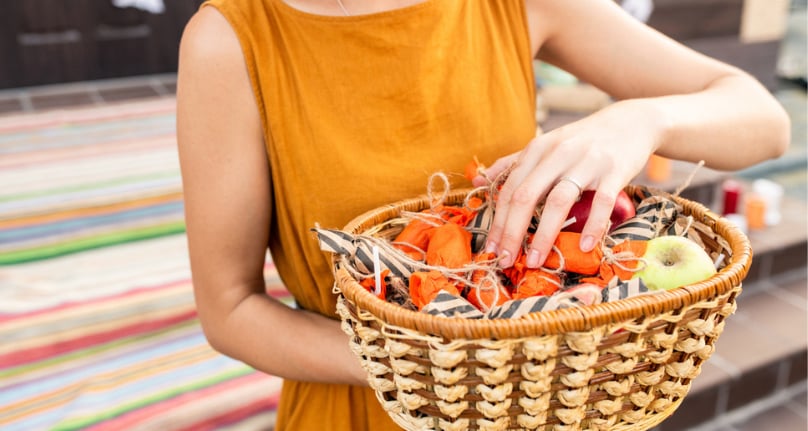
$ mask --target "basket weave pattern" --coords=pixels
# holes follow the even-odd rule
[[[382,301],[363,289],[337,259],[335,263],[336,291],[339,295],[337,309],[354,354],[360,359],[379,401],[397,424],[408,430],[645,430],[658,424],[672,414],[685,397],[701,366],[711,355],[728,316],[735,311],[735,301],[752,258],[746,237],[698,204],[676,198],[686,211],[706,227],[698,230],[711,254],[725,253],[730,261],[717,275],[704,282],[661,293],[593,306],[534,313],[520,319],[477,320],[438,317],[407,310]],[[414,199],[364,214],[346,227],[346,231],[361,232],[396,216],[401,210],[412,211],[427,207],[426,199]],[[449,202],[462,202],[463,192],[451,193]]]

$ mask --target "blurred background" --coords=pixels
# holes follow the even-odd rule
[[[4,65],[0,72],[0,88],[14,88],[175,72],[177,65],[177,47],[184,25],[202,2],[198,0],[73,0],[66,1],[38,0],[12,1],[3,2],[0,23],[0,54]]]
[[[3,0],[0,4],[0,430],[141,430],[272,430],[281,382],[210,350],[196,321],[187,257],[175,136],[175,97],[178,42],[185,24],[202,0]],[[785,107],[792,118],[792,144],[785,156],[739,172],[720,172],[663,159],[652,159],[635,182],[673,191],[691,179],[682,193],[732,220],[748,232],[755,254],[737,309],[681,408],[657,430],[761,430],[799,431],[808,429],[806,382],[808,336],[806,263],[808,256],[808,183],[806,179],[806,0],[623,0],[620,5],[638,19],[694,49],[740,67],[756,77]],[[589,114],[611,103],[608,96],[561,70],[536,61],[537,121],[547,131]],[[265,270],[268,295],[290,302],[268,255]]]

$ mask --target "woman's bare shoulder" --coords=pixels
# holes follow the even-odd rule
[[[203,7],[192,16],[184,29],[180,45],[180,61],[200,61],[207,62],[216,60],[220,62],[239,62],[243,60],[239,42],[235,32],[225,17],[215,7]]]
[[[178,128],[181,147],[184,142],[231,142],[235,145],[245,145],[250,141],[262,146],[261,129],[257,106],[254,98],[244,57],[236,34],[224,16],[213,7],[204,7],[191,18],[184,31],[180,47],[177,96]]]
[[[245,60],[239,39],[227,19],[215,7],[203,7],[191,18],[184,29],[180,45],[178,74],[179,78],[178,99],[190,95],[182,93],[183,87],[194,92],[216,93],[222,97],[231,97],[243,93],[251,99],[249,80]]]

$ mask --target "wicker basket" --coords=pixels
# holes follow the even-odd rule
[[[699,204],[676,197],[677,203],[703,227],[699,233],[710,252],[728,255],[724,268],[706,281],[663,292],[598,305],[534,313],[519,319],[478,320],[442,317],[411,311],[379,299],[361,287],[339,260],[334,258],[335,291],[339,296],[337,308],[353,350],[369,374],[368,379],[382,405],[396,423],[407,430],[646,430],[664,421],[681,404],[703,363],[711,356],[726,319],[736,308],[735,301],[752,260],[749,240],[736,228]],[[343,229],[358,234],[398,216],[402,210],[419,211],[429,206],[426,196],[388,205],[359,216]],[[446,204],[460,204],[468,190],[449,193]]]

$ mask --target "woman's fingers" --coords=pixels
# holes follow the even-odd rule
[[[583,251],[590,251],[605,235],[622,176],[614,174],[615,164],[593,139],[569,138],[564,140],[546,141],[540,152],[543,156],[537,159],[525,149],[499,193],[494,221],[489,231],[487,251],[498,253],[501,267],[510,267],[523,246],[527,229],[539,203],[543,206],[541,217],[532,241],[526,252],[526,265],[532,268],[541,266],[551,250],[554,242],[566,221],[571,208],[585,190],[597,188],[589,216],[583,231],[580,246]]]
[[[577,162],[580,158],[573,157],[579,144],[573,141],[561,141],[556,137],[548,135],[535,141],[522,153],[511,173],[499,192],[495,216],[488,237],[489,241],[486,250],[498,252],[501,267],[510,266],[522,247],[527,228],[536,210],[537,205],[554,186],[559,176]],[[561,218],[567,214],[569,208],[579,195],[578,186],[567,184],[563,187],[572,186],[567,196],[558,196],[559,201],[568,201],[561,205],[567,207]],[[587,177],[581,187],[585,186],[592,179]],[[531,262],[535,261],[536,257],[532,255]],[[564,220],[559,221],[559,229]]]
[[[499,263],[501,267],[508,267],[513,264],[513,260],[518,254],[523,243],[526,231],[535,212],[537,203],[544,194],[547,187],[542,181],[534,176],[529,176],[524,181],[518,183],[509,179],[503,186],[498,197],[494,220],[489,231],[489,242],[485,251],[495,251],[499,257]]]
[[[610,219],[619,192],[621,188],[621,183],[614,181],[603,180],[596,192],[593,198],[588,219],[581,233],[581,237],[580,246],[581,250],[586,252],[592,250],[606,234],[609,228]]]
[[[528,177],[534,172],[551,138],[548,134],[533,139],[524,150],[506,158],[510,164],[499,172],[509,169],[508,175],[505,181],[497,192],[495,217],[489,230],[485,252],[496,252],[499,258],[499,264],[503,267],[510,267],[522,244],[523,239],[539,197],[538,193],[544,193],[539,190],[540,184],[532,184],[537,181],[527,181]],[[525,185],[526,181],[533,185]],[[497,163],[504,160],[500,159]]]
[[[607,232],[610,217],[620,189],[642,169],[649,155],[657,148],[661,134],[654,124],[642,121],[648,114],[639,103],[617,102],[588,117],[533,139],[523,152],[498,160],[488,171],[491,180],[506,172],[507,178],[496,197],[496,211],[488,235],[486,251],[498,253],[501,267],[509,267],[524,245],[524,239],[538,203],[542,202],[543,208],[538,227],[527,250],[527,266],[533,267],[542,265],[569,214],[570,209],[583,190],[596,190],[588,218],[581,233],[580,246],[583,252],[593,249]],[[481,186],[485,182],[474,183]]]
[[[548,139],[547,134],[533,139],[523,151],[519,152],[498,160],[487,172],[491,181],[508,169],[508,176],[497,193],[495,217],[489,230],[485,251],[498,253],[500,265],[504,267],[510,266],[521,244],[523,236],[514,233],[520,231],[525,233],[535,206],[535,199],[518,190],[523,181],[531,172],[539,160],[544,151],[542,147]],[[502,239],[507,221],[511,228],[507,237]],[[514,201],[514,194],[518,200],[526,200],[526,204],[520,205]],[[506,247],[501,247],[502,243],[506,243]],[[512,209],[514,203],[516,208]]]
[[[580,196],[582,192],[583,184],[580,189],[578,180],[574,180],[569,175],[570,179],[558,181],[549,192],[545,200],[540,221],[528,250],[526,263],[528,267],[535,268],[541,265],[549,254],[554,242],[567,218],[570,209]]]

